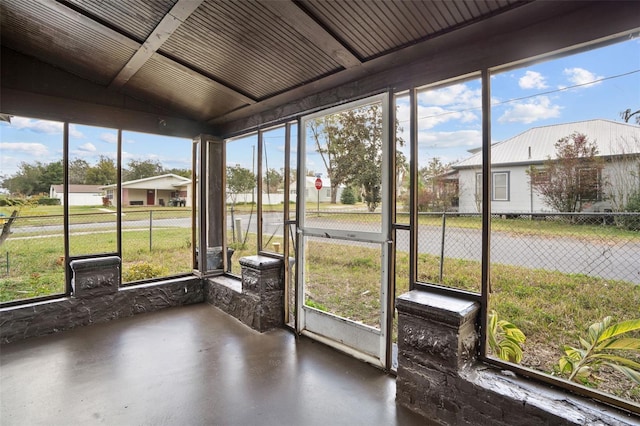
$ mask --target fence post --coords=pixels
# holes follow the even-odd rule
[[[232,204],[231,209],[231,226],[233,242],[235,243],[236,241],[235,224],[234,211],[234,207]]]
[[[237,234],[236,238],[237,238],[238,243],[242,244],[243,239],[242,224],[242,219],[240,218],[236,219],[235,220],[235,227]]]
[[[149,250],[151,253],[152,249],[152,228],[153,216],[153,212],[151,209],[149,212]]]
[[[443,212],[442,219],[441,249],[440,256],[440,264],[439,279],[439,283],[442,284],[443,280],[444,255],[445,247],[445,241],[446,219],[446,212]]]

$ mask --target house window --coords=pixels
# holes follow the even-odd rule
[[[482,180],[482,173],[476,173],[475,178],[475,198],[477,199],[481,199],[482,197],[482,187],[483,189]]]
[[[494,172],[492,175],[492,201],[509,201],[509,172]]]
[[[595,168],[582,168],[578,170],[578,196],[581,201],[596,201],[601,199],[600,182],[600,171]]]
[[[509,172],[492,172],[492,201],[509,201]],[[476,179],[475,183],[476,193],[476,199],[481,199],[482,195],[482,173],[476,173]]]

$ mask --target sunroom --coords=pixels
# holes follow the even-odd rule
[[[0,130],[2,235],[0,249],[0,412],[3,424],[202,424],[636,424],[640,408],[640,158],[640,43],[640,3],[629,1],[288,1],[147,0],[132,2],[89,0],[1,0],[1,55]],[[535,128],[570,124],[571,132],[554,141],[557,151],[518,174],[491,160],[492,146]],[[57,205],[38,188],[61,184],[65,198],[74,184],[106,187],[102,205]],[[458,180],[452,165],[476,154],[482,158],[470,184]],[[595,137],[579,122],[613,122],[625,132]],[[559,208],[558,197],[580,197],[575,207],[607,202],[607,209]],[[535,197],[537,209],[505,211],[501,203]],[[577,189],[572,190],[552,183],[575,175]],[[131,183],[144,182],[133,199],[128,191]],[[536,152],[533,140],[521,152]],[[584,145],[579,156],[565,153]]]

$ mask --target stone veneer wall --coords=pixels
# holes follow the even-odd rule
[[[630,414],[576,395],[515,376],[512,372],[501,372],[477,361],[478,334],[475,327],[479,307],[477,303],[422,291],[414,290],[397,298],[398,322],[398,365],[396,387],[396,399],[398,403],[425,416],[431,424],[454,425],[510,426],[539,425],[637,425],[640,419]]]
[[[215,306],[256,330],[263,332],[273,328],[279,327],[284,324],[284,297],[283,260],[258,255],[241,258],[242,276],[241,280],[225,276],[214,277],[206,279],[204,285],[205,301]]]
[[[74,272],[72,297],[65,297],[58,299],[21,305],[0,309],[0,343],[4,343],[57,332],[74,328],[174,306],[204,302],[202,280],[197,277],[187,277],[133,286],[118,288],[119,276],[119,258],[109,258],[89,259],[71,262]]]

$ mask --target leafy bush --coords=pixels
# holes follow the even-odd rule
[[[16,198],[15,198],[4,197],[0,198],[0,207],[9,206],[18,206],[24,204],[24,199]]]
[[[595,384],[593,373],[599,369],[600,365],[604,364],[619,371],[636,383],[640,384],[640,363],[626,356],[630,352],[640,353],[640,338],[621,336],[627,333],[640,330],[640,319],[633,319],[611,325],[612,318],[608,315],[602,322],[598,322],[591,325],[585,338],[579,337],[581,347],[564,346],[565,355],[560,358],[558,366],[560,374],[568,374],[570,380],[585,384]]]
[[[496,311],[492,310],[489,315],[488,320],[488,343],[493,353],[501,359],[510,362],[518,363],[522,362],[523,352],[521,345],[525,342],[526,338],[523,332],[513,324],[505,320],[498,320],[498,315]]]
[[[43,197],[37,199],[37,204],[40,205],[47,205],[52,206],[61,204],[61,200],[57,198]]]
[[[636,215],[630,216],[618,216],[616,222],[624,228],[629,230],[636,231],[640,231],[640,216]],[[625,207],[625,212],[630,213],[640,213],[640,190],[639,190],[629,196],[627,203]]]
[[[342,204],[351,205],[355,204],[356,202],[356,197],[354,191],[352,187],[349,186],[345,188],[344,189],[341,194],[340,200]]]
[[[166,275],[168,272],[167,268],[159,265],[155,265],[148,262],[137,262],[127,268],[123,273],[123,282],[127,282],[136,281],[147,279],[154,278]]]
[[[625,209],[627,212],[640,212],[640,190],[639,190],[634,193],[635,194],[630,195],[626,206]]]

